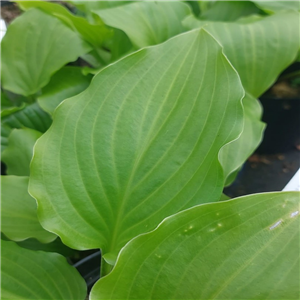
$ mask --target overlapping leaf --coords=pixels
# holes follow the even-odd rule
[[[254,14],[258,14],[260,11],[256,5],[250,1],[215,1],[212,6],[208,9],[202,14],[200,16],[201,19],[215,21],[233,22],[242,17],[248,16]]]
[[[38,300],[84,300],[86,295],[86,286],[84,280],[79,274],[75,268],[69,265],[64,257],[56,253],[50,253],[39,251],[33,251],[22,248],[11,242],[1,241],[1,298],[8,300],[12,299],[25,300],[31,299]]]
[[[22,128],[26,127],[29,128],[34,129],[43,133],[47,130],[52,122],[52,120],[48,113],[44,111],[39,107],[38,103],[32,103],[34,104],[24,105],[16,111],[12,111],[1,118],[1,152],[7,147],[8,143],[8,138],[10,134],[12,129],[17,128]]]
[[[227,185],[231,184],[234,180],[241,166],[258,146],[262,139],[263,132],[265,125],[261,120],[262,113],[262,109],[260,103],[254,98],[251,95],[247,94],[243,100],[244,112],[244,130],[239,138],[224,146],[220,152],[219,158],[223,168],[224,175],[227,179],[225,184]]]
[[[87,14],[90,14],[92,10],[95,10],[106,9],[110,8],[127,4],[128,4],[134,1],[98,1],[72,0],[71,3],[77,7],[82,11]]]
[[[290,11],[300,11],[300,2],[299,0],[291,1],[285,1],[287,0],[281,1],[264,1],[258,0],[260,1],[251,1],[253,2],[260,8],[266,12],[271,14],[280,12],[281,11],[289,10]]]
[[[224,48],[224,52],[238,72],[241,78],[245,90],[253,96],[258,97],[264,92],[273,84],[280,73],[295,60],[299,47],[299,40],[295,37],[299,36],[299,13],[293,12],[287,12],[285,13],[279,13],[265,18],[255,22],[245,24],[233,23],[201,21],[191,16],[185,19],[184,23],[187,29],[203,27],[215,37],[221,44]]]
[[[105,258],[114,260],[120,248],[134,236],[152,229],[165,217],[204,201],[217,201],[221,195],[225,179],[217,157],[220,149],[239,135],[243,124],[241,101],[244,93],[238,76],[223,54],[220,45],[204,30],[196,30],[175,37],[160,45],[143,49],[109,66],[96,75],[88,89],[79,95],[63,102],[56,110],[52,127],[37,143],[31,169],[30,192],[39,202],[39,216],[44,227],[58,234],[67,245],[78,249],[101,248]]]
[[[223,299],[299,299],[300,286],[299,273],[299,218],[300,192],[280,192],[251,195],[223,202],[201,205],[177,214],[168,218],[156,229],[152,232],[138,237],[128,243],[121,251],[116,264],[112,272],[97,283],[92,289],[91,300],[114,299]]]
[[[68,11],[66,8],[59,4],[42,1],[26,1],[22,0],[20,1],[16,1],[23,10],[27,10],[34,7],[39,8],[49,14],[55,16],[81,35],[81,37],[92,45],[97,46],[101,46],[105,39],[109,38],[112,34],[112,30],[108,29],[102,22],[97,22],[101,24],[90,24],[87,20],[80,16],[76,16]]]
[[[22,129],[14,129],[10,134],[8,140],[8,147],[2,152],[1,159],[7,166],[7,175],[29,176],[29,167],[33,152],[33,148],[36,141],[42,134],[41,132],[27,128]]]
[[[262,137],[263,124],[259,121],[261,116],[261,110],[256,100],[251,98],[259,96],[273,84],[277,77],[287,66],[293,62],[296,56],[299,45],[298,41],[294,38],[299,32],[299,13],[282,13],[253,22],[237,23],[229,23],[202,21],[197,20],[193,17],[188,17],[184,22],[186,28],[190,29],[203,26],[209,32],[221,43],[227,56],[240,75],[243,85],[249,95],[244,99],[245,117],[244,132],[239,139],[224,148],[223,156],[221,153],[221,159],[225,173],[229,175],[243,164],[247,156],[253,152],[260,142]],[[228,179],[228,184],[233,178]]]
[[[81,55],[89,51],[90,47],[80,38],[80,36],[59,20],[38,9],[30,9],[12,22],[8,28],[1,45],[2,54],[1,55],[2,60],[1,79],[3,88],[18,94],[27,96],[34,94],[49,82],[51,76],[58,70],[67,63],[75,60]]]
[[[21,241],[30,238],[35,238],[41,242],[48,243],[54,240],[57,236],[42,228],[37,218],[37,207],[36,202],[28,193],[28,177],[16,176],[1,176],[1,231],[10,239],[16,241]]]
[[[22,241],[15,241],[16,244],[21,247],[27,249],[37,251],[53,252],[58,253],[66,257],[72,257],[70,256],[76,257],[76,250],[72,249],[68,247],[62,243],[59,237],[55,237],[57,238],[53,241],[48,243],[42,243],[38,241],[38,240],[34,238],[30,238]],[[1,241],[12,241],[6,237],[2,231],[1,233]]]
[[[23,109],[25,105],[26,101],[25,103],[26,98],[22,96],[10,97],[8,95],[9,92],[1,90],[1,117],[12,114],[13,113]]]
[[[38,102],[42,109],[51,114],[53,114],[55,109],[61,102],[67,98],[71,97],[78,94],[87,88],[89,84],[92,77],[91,75],[85,76],[82,73],[82,68],[76,67],[71,67],[67,66],[58,71],[51,79],[48,85],[42,89],[42,95],[38,97]]]
[[[107,25],[124,31],[128,36],[133,44],[137,49],[146,46],[158,44],[184,31],[181,22],[183,19],[191,13],[189,6],[181,2],[137,2],[102,10],[94,10],[94,12],[98,14]]]

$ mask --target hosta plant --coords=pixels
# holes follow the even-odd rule
[[[222,193],[225,186],[233,182],[242,165],[260,143],[265,125],[261,121],[262,110],[258,98],[271,86],[282,71],[296,60],[299,49],[299,13],[293,2],[270,4],[256,1],[220,2],[134,2],[72,1],[73,13],[60,4],[41,1],[16,1],[24,13],[11,23],[2,43],[2,160],[8,168],[1,181],[2,283],[2,299],[86,299],[86,286],[83,279],[65,258],[79,250],[101,249],[101,278],[93,287],[89,296],[91,300],[102,299],[299,299],[299,192],[274,192],[250,195],[228,200]]]

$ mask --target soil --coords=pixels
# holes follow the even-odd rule
[[[275,191],[281,191],[295,174],[300,167],[300,142],[294,149],[283,154],[273,154],[269,155],[263,154],[254,154],[246,162],[235,181],[231,186],[224,189],[224,193],[230,197],[237,197],[249,194],[255,193]]]
[[[4,3],[4,1],[2,1],[1,4],[1,16],[4,20],[6,24],[7,25],[11,23],[15,18],[21,14],[21,10],[18,8],[17,4],[8,2],[9,3]]]

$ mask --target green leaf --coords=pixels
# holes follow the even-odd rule
[[[75,60],[81,55],[89,51],[89,46],[73,31],[59,20],[38,9],[30,9],[12,22],[9,27],[2,41],[2,74],[2,84],[4,88],[17,94],[28,96],[36,93],[49,82],[51,76],[58,70],[67,63]]]
[[[121,30],[115,28],[114,31],[114,36],[107,42],[105,46],[110,49],[111,55],[110,61],[113,62],[129,53],[133,51],[133,47],[131,42],[126,34]]]
[[[39,300],[67,300],[84,300],[86,295],[86,286],[84,280],[79,274],[75,268],[69,265],[64,257],[56,253],[48,253],[40,251],[33,251],[22,248],[11,242],[1,241],[1,294],[2,298],[7,300],[12,299],[25,300],[32,299]]]
[[[1,152],[5,149],[8,143],[8,137],[12,129],[17,128],[22,128],[26,127],[29,128],[34,129],[43,133],[47,130],[52,122],[51,117],[39,107],[38,103],[34,103],[29,105],[25,105],[21,110],[13,112],[12,110],[9,115],[2,116],[1,123]]]
[[[15,103],[13,103],[5,93],[1,90],[1,116],[3,116],[7,114],[10,114],[20,109],[20,106],[15,105]]]
[[[258,299],[299,299],[299,204],[300,194],[296,192],[281,192],[275,193],[257,194],[217,203],[201,205],[177,214],[166,219],[152,232],[138,237],[129,242],[121,251],[114,269],[109,275],[101,279],[94,285],[91,294],[90,300],[111,299]]]
[[[107,25],[124,31],[128,36],[134,46],[138,49],[146,46],[158,44],[184,31],[181,22],[185,17],[191,14],[189,6],[181,2],[134,2],[134,3],[103,10],[94,10]]]
[[[256,98],[264,92],[273,84],[280,73],[295,60],[299,47],[299,41],[294,37],[299,35],[299,13],[294,12],[277,14],[265,18],[256,22],[244,24],[200,21],[191,16],[185,19],[183,23],[189,29],[198,28],[202,26],[218,40],[224,48],[224,52],[238,72],[241,78],[245,90]]]
[[[218,159],[218,154],[221,148],[240,134],[243,124],[241,101],[244,93],[238,75],[223,54],[220,45],[204,30],[196,30],[175,37],[160,45],[143,49],[105,68],[96,75],[87,90],[73,98],[65,101],[55,110],[53,126],[37,142],[31,166],[30,192],[39,203],[38,213],[43,226],[59,235],[65,244],[78,250],[99,248],[113,260],[121,247],[137,234],[152,230],[164,217],[205,201],[216,201],[220,198],[225,180]]]
[[[206,30],[212,34],[222,45],[227,56],[240,75],[243,85],[248,94],[243,103],[245,111],[244,130],[240,138],[230,144],[225,146],[220,154],[220,158],[225,174],[228,178],[226,185],[230,184],[234,179],[239,169],[249,155],[254,151],[261,141],[264,127],[263,123],[259,121],[261,117],[261,107],[255,98],[259,96],[269,88],[274,82],[279,74],[290,64],[294,61],[299,46],[297,41],[292,36],[296,35],[299,14],[295,13],[282,13],[253,22],[245,22],[241,24],[235,23],[227,23],[203,21],[199,21],[192,17],[188,17],[184,22],[185,26],[190,29],[195,27],[204,26]]]
[[[192,10],[192,11],[195,16],[199,16],[200,12],[200,10],[199,1],[184,1],[185,3],[189,5]]]
[[[41,96],[38,97],[38,102],[41,108],[52,115],[55,109],[64,99],[69,98],[76,95],[80,93],[87,88],[90,83],[92,76],[84,76],[82,72],[82,68],[78,67],[73,67],[67,66],[58,71],[51,79],[48,85],[43,88]]]
[[[1,230],[10,240],[21,241],[30,238],[35,238],[41,242],[48,243],[54,240],[57,236],[42,228],[37,217],[37,206],[35,201],[28,193],[28,177],[14,176],[1,176]]]
[[[231,198],[225,194],[223,192],[219,200],[221,201],[230,200]]]
[[[101,46],[105,39],[110,37],[112,34],[112,30],[108,29],[104,24],[90,24],[87,20],[80,16],[76,16],[70,12],[63,6],[59,4],[46,2],[47,1],[28,1],[20,0],[16,1],[22,10],[27,10],[33,7],[39,8],[45,12],[56,17],[68,25],[72,29],[79,33],[84,40],[95,46]]]
[[[58,253],[66,257],[72,257],[79,256],[79,252],[68,247],[62,243],[59,237],[58,236],[55,240],[49,243],[42,243],[38,241],[38,240],[34,238],[30,238],[23,241],[16,242],[17,245],[21,247],[26,249],[38,251],[53,252]],[[7,241],[11,241],[12,240],[8,239],[1,231],[1,240]]]
[[[97,10],[110,8],[127,4],[134,2],[132,1],[97,1],[76,0],[72,1],[69,1],[79,9],[88,15],[89,14],[91,14],[92,10]]]
[[[251,95],[247,94],[243,100],[244,112],[244,127],[243,131],[241,135],[238,139],[233,141],[222,148],[219,158],[223,168],[224,175],[227,179],[226,185],[231,184],[234,180],[239,170],[239,169],[258,146],[262,140],[264,131],[265,125],[261,120],[262,112],[262,108],[258,100],[254,98]],[[234,171],[236,173],[233,175]]]
[[[293,1],[264,1],[258,0],[260,1],[253,1],[256,5],[267,13],[271,14],[286,10],[293,11],[300,11],[300,2],[299,0]]]
[[[215,1],[210,8],[200,15],[200,19],[207,20],[215,21],[232,22],[242,17],[248,16],[254,14],[258,14],[260,11],[256,5],[250,1]]]
[[[52,242],[44,244],[35,239],[31,238],[32,239],[27,239],[23,241],[17,243],[18,246],[31,250],[39,251],[52,252],[58,253],[66,257],[70,257],[75,255],[75,250],[72,249],[63,244],[59,238],[57,238]]]
[[[29,176],[29,167],[33,152],[33,148],[36,141],[42,134],[41,132],[27,128],[22,129],[16,129],[12,130],[8,138],[8,147],[2,152],[1,159],[7,166],[7,175]]]

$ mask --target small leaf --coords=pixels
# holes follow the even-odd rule
[[[13,129],[8,138],[8,147],[2,152],[1,159],[7,166],[7,175],[29,176],[29,167],[33,152],[33,148],[36,141],[42,134],[41,132],[27,128],[22,129]]]
[[[101,10],[94,10],[107,25],[124,31],[128,36],[134,46],[138,49],[146,46],[158,44],[184,31],[181,22],[185,17],[191,14],[189,6],[181,2],[135,2],[129,4],[112,8]]]
[[[112,30],[108,29],[104,24],[91,24],[85,19],[79,16],[76,16],[70,12],[63,6],[59,4],[46,2],[47,1],[28,1],[21,0],[15,1],[23,10],[27,10],[33,7],[39,8],[45,12],[56,17],[68,25],[72,29],[79,33],[84,40],[95,46],[101,46],[105,39],[109,38],[112,34]]]
[[[10,113],[6,115],[1,117],[1,152],[7,147],[8,143],[8,137],[12,129],[17,128],[22,128],[26,127],[29,128],[34,129],[43,133],[47,130],[52,122],[51,117],[39,107],[38,103],[34,103],[29,105],[24,105],[20,110],[14,111],[10,111]]]
[[[38,9],[31,9],[24,13],[13,21],[8,28],[1,45],[2,53],[2,84],[5,89],[24,96],[33,95],[49,82],[51,76],[58,70],[67,63],[75,60],[81,55],[89,51],[90,47],[73,31],[59,20]]]
[[[299,299],[299,216],[300,192],[278,192],[252,195],[216,203],[200,205],[165,219],[153,232],[136,237],[125,246],[120,253],[116,264],[111,273],[97,282],[94,286],[91,293],[90,300],[111,299],[204,299]]]
[[[22,248],[11,242],[1,241],[1,298],[6,300],[15,299],[21,300],[22,299],[26,300],[30,299],[35,300],[84,300],[86,295],[86,286],[84,280],[79,274],[75,268],[69,265],[64,257],[56,253],[51,253],[39,251],[33,251]]]
[[[35,238],[41,242],[48,243],[56,239],[56,235],[49,232],[42,228],[37,218],[37,206],[35,201],[28,193],[28,177],[14,176],[1,176],[1,230],[10,240],[21,241],[30,238]]]
[[[299,47],[299,41],[294,37],[299,35],[299,13],[292,12],[281,13],[270,16],[258,21],[244,24],[201,21],[191,16],[187,18],[183,21],[184,25],[189,29],[204,27],[210,33],[219,41],[224,48],[224,52],[238,72],[241,78],[245,90],[254,97],[258,97],[270,87],[275,81],[279,74],[295,60]]]
[[[41,108],[50,114],[52,114],[57,106],[64,100],[80,93],[87,88],[90,83],[92,76],[84,76],[82,72],[82,68],[76,67],[70,67],[68,66],[63,68],[54,74],[47,86],[42,89],[42,95],[37,98],[38,102]]]
[[[244,93],[238,76],[223,54],[220,45],[204,30],[196,30],[175,37],[160,45],[144,49],[122,59],[99,72],[84,92],[62,103],[55,111],[53,125],[36,143],[34,156],[31,165],[30,192],[39,203],[39,216],[43,226],[61,237],[64,243],[75,249],[85,249],[100,248],[106,256],[115,257],[119,250],[132,238],[141,233],[152,230],[164,217],[205,201],[216,201],[220,198],[225,180],[218,159],[218,154],[221,148],[240,134],[243,123],[241,100]]]

